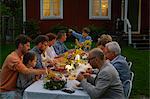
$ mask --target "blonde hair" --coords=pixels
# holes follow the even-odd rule
[[[110,35],[106,34],[102,34],[100,37],[99,39],[98,37],[98,41],[96,45],[97,45],[97,47],[101,45],[105,47],[105,43],[106,45],[107,43],[112,41],[112,37]]]

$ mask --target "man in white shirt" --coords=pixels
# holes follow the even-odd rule
[[[53,47],[54,43],[56,42],[56,38],[57,36],[56,35],[52,33],[49,33],[45,35],[48,36],[49,40],[48,46],[46,50],[47,55],[51,58],[53,58],[57,56],[57,55]]]

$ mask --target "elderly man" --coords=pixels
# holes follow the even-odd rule
[[[115,67],[119,74],[120,78],[120,79],[122,82],[124,84],[124,83],[126,80],[130,80],[131,77],[130,72],[131,72],[129,68],[128,64],[126,60],[121,54],[121,49],[118,43],[114,41],[112,42],[110,42],[105,45],[105,49],[104,51],[107,59],[109,59],[111,64]],[[128,85],[123,85],[124,90],[125,95],[127,95],[127,91],[125,90],[128,90],[129,86]]]
[[[92,99],[99,99],[103,98],[110,99],[122,99],[124,98],[123,89],[119,76],[119,75],[115,68],[107,61],[105,59],[103,52],[99,48],[95,48],[89,52],[88,60],[90,64],[93,68],[98,68],[99,70],[95,78],[89,77],[88,76],[87,80],[85,79],[84,74],[79,74],[77,78],[78,81],[81,81],[80,85],[82,86],[84,90],[86,90],[88,94],[89,94]]]
[[[16,50],[9,54],[5,60],[3,64],[2,69],[0,76],[0,95],[2,99],[21,99],[17,96],[16,91],[16,85],[18,74],[19,72],[25,74],[44,74],[47,72],[44,70],[38,70],[27,68],[22,62],[22,58],[25,53],[27,53],[30,48],[30,40],[27,36],[23,35],[19,35],[15,41],[16,49]]]
[[[130,79],[130,70],[128,64],[126,60],[121,54],[121,49],[118,43],[114,41],[113,41],[111,42],[110,42],[105,45],[105,49],[104,52],[107,59],[109,59],[111,64],[115,67],[119,74],[120,78],[120,79],[122,82],[123,83],[125,81]]]

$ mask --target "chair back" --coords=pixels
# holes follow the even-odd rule
[[[132,64],[132,62],[130,61],[128,62],[129,70],[131,68]]]
[[[126,99],[130,99],[129,98],[132,88],[132,81],[131,80],[127,80],[123,83],[124,91],[124,92]]]
[[[131,77],[130,80],[133,81],[134,75],[134,73],[132,72],[130,72]]]

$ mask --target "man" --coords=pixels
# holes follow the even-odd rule
[[[87,91],[87,92],[90,96],[93,99],[104,99],[102,98],[109,99],[122,99],[124,98],[123,89],[118,73],[114,67],[107,61],[105,59],[103,52],[99,48],[95,48],[89,52],[88,61],[93,68],[98,68],[99,70],[95,78],[89,77],[88,76],[87,80],[85,79],[84,74],[79,74],[77,78],[78,81],[82,81],[81,82],[80,84],[82,88],[83,86],[83,89]]]
[[[48,36],[49,39],[48,46],[46,49],[46,52],[49,57],[53,59],[53,57],[54,59],[57,55],[53,47],[54,43],[55,44],[57,36],[56,35],[52,33],[49,33],[45,35]]]
[[[105,45],[105,49],[104,52],[107,59],[109,59],[111,64],[115,67],[119,74],[120,78],[120,79],[122,82],[123,83],[125,81],[130,79],[130,70],[127,62],[125,58],[125,56],[124,58],[121,54],[121,49],[118,43],[114,41],[113,41],[111,42],[110,42]]]
[[[131,72],[129,68],[128,64],[125,58],[125,56],[124,58],[121,54],[121,49],[118,43],[114,41],[113,41],[111,42],[110,42],[105,45],[105,49],[104,51],[107,59],[109,59],[111,64],[115,67],[119,74],[120,79],[124,85],[123,86],[124,91],[125,95],[127,95],[127,91],[125,90],[128,90],[129,86],[127,83],[127,85],[123,83],[127,80],[130,80],[131,77],[130,72]]]
[[[58,31],[57,38],[57,39],[54,45],[53,46],[55,51],[57,55],[60,55],[68,51],[68,49],[65,45],[64,43],[66,40],[66,32],[62,30],[59,32]]]
[[[41,54],[44,53],[44,52],[48,46],[48,42],[49,38],[47,36],[43,35],[40,35],[36,37],[35,40],[35,47],[33,47],[30,51],[34,52],[35,53],[37,58],[37,62],[35,68],[42,69],[43,67]]]
[[[17,97],[16,90],[16,86],[17,76],[19,72],[25,74],[34,74],[38,75],[40,74],[44,74],[47,72],[44,70],[37,70],[28,68],[22,63],[22,59],[23,55],[29,51],[30,47],[30,40],[27,36],[23,35],[19,35],[15,41],[16,49],[16,50],[9,54],[6,58],[3,64],[1,73],[0,78],[0,94],[2,99],[15,99]]]

